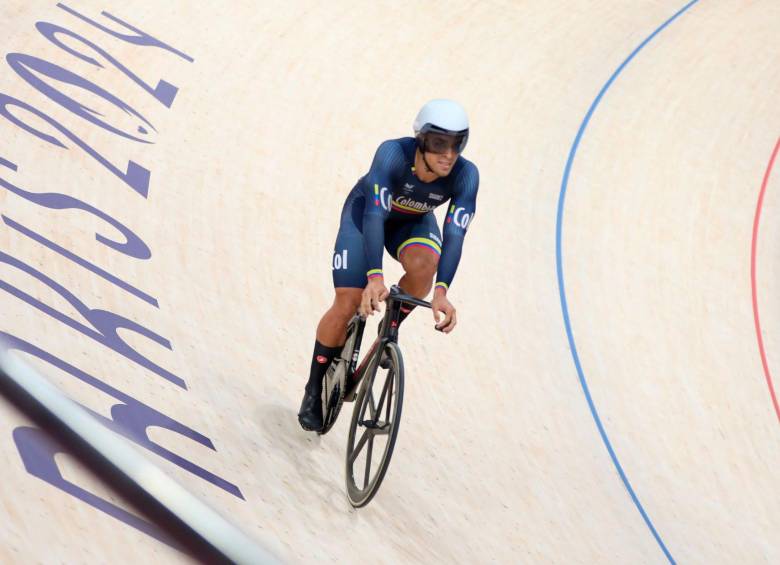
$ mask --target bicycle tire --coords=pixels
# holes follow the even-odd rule
[[[351,505],[356,508],[364,506],[370,502],[377,492],[387,472],[399,430],[403,404],[404,380],[404,370],[403,359],[399,346],[394,342],[388,342],[383,349],[389,360],[387,371],[382,384],[380,397],[378,406],[374,406],[375,412],[374,416],[370,416],[374,387],[379,369],[378,359],[372,361],[371,374],[364,377],[353,410],[347,444],[346,465],[346,483],[347,497]],[[372,459],[374,437],[387,434],[387,442],[373,478],[369,478]],[[367,447],[368,453],[362,489],[355,480],[355,464],[362,450]],[[388,420],[384,423],[389,425],[387,432],[369,431],[383,429],[377,426],[384,409]],[[359,424],[364,430],[356,448],[355,440]],[[370,420],[365,419],[366,411],[369,412]]]
[[[340,354],[332,362],[323,379],[323,396],[321,400],[323,405],[323,427],[317,432],[320,436],[326,434],[334,426],[342,407],[345,395],[347,366],[355,347],[355,341],[353,335],[356,329],[357,320],[353,319],[348,326],[345,344]],[[331,378],[336,380],[330,392],[330,396],[326,398],[329,391],[328,383]]]

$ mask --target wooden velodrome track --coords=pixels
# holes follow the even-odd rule
[[[775,0],[623,0],[444,2],[202,2],[133,0],[126,2],[9,0],[0,5],[5,62],[0,73],[0,295],[3,331],[19,354],[96,415],[118,422],[143,453],[288,563],[780,563],[780,415],[773,392],[780,373],[780,170],[771,171],[780,135],[780,4]],[[416,312],[405,325],[402,342],[408,371],[403,421],[392,464],[376,500],[355,512],[344,497],[344,455],[349,411],[322,439],[299,430],[296,417],[317,321],[332,298],[330,259],[342,202],[383,139],[410,135],[412,118],[423,101],[441,96],[456,98],[469,110],[473,129],[466,155],[481,168],[479,207],[450,296],[461,322],[449,337],[434,331],[429,312]],[[6,402],[0,410],[2,476],[0,562],[183,562],[134,510]],[[401,271],[386,257],[393,281]]]

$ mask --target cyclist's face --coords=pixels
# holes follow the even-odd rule
[[[446,154],[450,152],[454,153],[457,156],[460,147],[463,140],[463,136],[455,136],[436,133],[428,133],[425,138],[425,147],[427,152],[438,154]]]
[[[440,176],[444,176],[448,175],[459,155],[457,151],[461,144],[462,138],[453,136],[433,133],[429,133],[425,139],[425,151],[428,155],[426,159],[433,172]]]

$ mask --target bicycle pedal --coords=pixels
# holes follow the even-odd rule
[[[359,422],[359,425],[371,429],[384,431],[389,425],[388,423],[383,421],[378,421],[364,420]]]

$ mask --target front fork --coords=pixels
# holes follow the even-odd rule
[[[383,325],[383,329],[381,337],[385,338],[381,344],[382,348],[387,342],[397,342],[398,336],[398,328],[402,303],[394,300],[391,300],[388,308],[386,309],[382,323]]]

